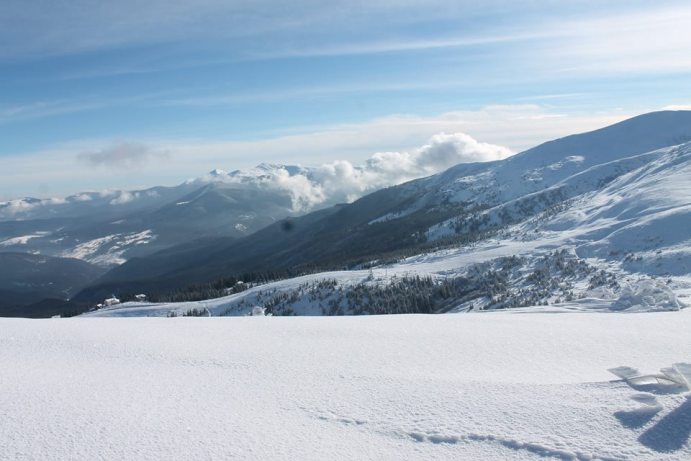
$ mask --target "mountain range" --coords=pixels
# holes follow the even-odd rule
[[[442,173],[374,192],[350,204],[340,205],[276,223],[240,240],[223,238],[208,242],[199,241],[165,250],[144,258],[136,258],[104,275],[98,282],[80,295],[84,299],[98,298],[109,291],[121,291],[130,287],[146,291],[168,290],[233,274],[274,269],[331,269],[355,266],[399,252],[423,251],[435,242],[474,241],[508,226],[521,223],[546,211],[562,207],[579,197],[605,190],[615,180],[646,166],[669,158],[667,151],[653,151],[691,138],[691,112],[670,112],[647,114],[595,131],[551,141],[504,160],[457,165]],[[681,158],[668,161],[658,174],[679,176],[680,165],[686,165],[689,156],[677,154]],[[665,188],[675,183],[656,181],[656,196],[667,195]],[[689,191],[680,191],[674,199],[682,204],[689,203]],[[583,229],[581,222],[572,222],[571,230]],[[685,213],[681,220],[691,224],[691,217]]]
[[[139,292],[158,295],[227,277],[284,271],[287,275],[349,269],[375,268],[402,261],[415,273],[417,256],[496,243],[497,239],[521,243],[526,248],[568,248],[577,258],[602,267],[616,267],[621,278],[633,273],[653,276],[686,277],[691,270],[687,263],[691,250],[691,189],[687,186],[691,171],[691,111],[665,111],[645,114],[608,127],[551,141],[503,160],[460,164],[439,174],[378,190],[349,203],[334,204],[336,198],[305,206],[288,187],[276,187],[275,176],[311,178],[310,169],[264,164],[251,171],[226,173],[221,170],[172,188],[155,188],[142,191],[70,196],[62,204],[28,199],[0,204],[0,248],[75,257],[110,268],[72,297],[77,306],[87,306],[107,296]]]
[[[86,192],[59,199],[38,199],[28,198],[0,203],[0,251],[36,253],[58,257],[78,258],[103,267],[118,265],[135,256],[142,256],[195,239],[220,236],[236,238],[247,235],[283,218],[311,210],[297,201],[289,188],[279,186],[275,180],[276,176],[307,178],[310,170],[292,166],[262,164],[252,170],[227,173],[221,170],[215,170],[206,175],[173,187],[157,187],[136,191],[122,191]],[[331,202],[325,201],[322,206],[330,206]]]

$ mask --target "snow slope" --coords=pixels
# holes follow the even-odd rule
[[[282,314],[317,315],[334,312],[328,308],[330,302],[338,302],[339,290],[346,292],[364,284],[381,285],[391,284],[395,277],[430,276],[440,280],[457,277],[472,277],[480,282],[490,270],[500,270],[508,257],[521,257],[520,266],[512,269],[502,295],[514,301],[510,304],[497,302],[480,293],[473,298],[462,299],[443,310],[463,311],[472,308],[529,306],[546,302],[560,309],[624,309],[640,310],[678,309],[690,303],[691,286],[691,142],[597,165],[568,177],[550,187],[481,212],[487,219],[472,217],[475,222],[507,222],[497,236],[468,245],[414,256],[392,265],[375,265],[371,273],[367,270],[330,272],[267,284],[232,296],[202,302],[159,304],[126,304],[86,314],[101,316],[164,316],[173,313],[180,315],[191,309],[203,310],[212,315],[245,315],[254,304],[264,306],[281,296],[296,298],[291,303],[282,302]],[[544,286],[536,286],[530,276],[541,271],[546,263],[559,267],[565,263],[573,265],[580,272],[564,274],[555,268],[545,276],[549,293],[544,294]],[[446,222],[429,229],[432,237],[452,233],[459,222]],[[321,281],[337,281],[337,287],[325,289],[317,286]],[[358,313],[345,304],[342,313]],[[566,252],[565,256],[556,256],[555,251]],[[317,297],[309,294],[315,290],[319,291]]]
[[[679,310],[691,304],[691,276],[657,279],[647,275],[627,272],[618,264],[593,258],[582,260],[573,253],[574,249],[567,242],[569,236],[550,236],[543,239],[524,242],[507,239],[492,239],[475,246],[458,248],[418,255],[394,264],[375,267],[370,270],[357,270],[324,272],[258,285],[242,292],[218,298],[191,302],[128,302],[83,313],[82,317],[154,317],[181,316],[194,309],[210,316],[247,316],[254,306],[265,306],[277,299],[285,299],[274,311],[281,315],[321,315],[330,314],[325,309],[331,299],[339,301],[343,307],[340,313],[353,314],[353,308],[345,303],[348,293],[362,286],[381,288],[410,277],[431,277],[439,283],[461,277],[473,277],[480,280],[487,278],[487,271],[496,269],[508,258],[520,258],[523,264],[512,272],[505,295],[510,299],[519,298],[523,291],[529,291],[534,287],[529,280],[530,274],[539,269],[543,260],[552,261],[557,248],[568,252],[565,260],[587,265],[590,271],[581,276],[564,277],[558,272],[550,276],[575,294],[568,301],[558,290],[540,301],[548,301],[551,311],[591,312]],[[491,302],[483,296],[472,296],[467,299],[460,299],[445,308],[444,312],[463,312],[474,309],[486,309]],[[618,282],[618,286],[610,288],[606,283],[592,288],[590,278],[603,272]],[[547,310],[533,302],[518,304],[532,310]]]
[[[503,160],[491,162],[460,164],[434,176],[400,186],[401,193],[413,192],[419,199],[406,210],[397,210],[399,216],[433,204],[454,203],[465,203],[487,207],[494,207],[527,195],[542,191],[589,169],[667,147],[691,142],[691,111],[664,111],[645,114],[592,132],[569,136],[545,143]]]
[[[668,383],[628,384],[606,370],[624,365],[650,374],[675,363],[691,361],[691,310],[678,312],[637,314],[526,314],[494,313],[428,316],[424,315],[284,318],[280,317],[143,319],[64,319],[50,320],[0,319],[0,460],[79,459],[185,459],[422,459],[690,460],[691,402],[687,388]]]
[[[541,227],[546,231],[561,232],[568,231],[578,235],[580,241],[579,254],[586,256],[595,256],[605,259],[628,254],[625,266],[633,270],[647,273],[681,275],[691,273],[691,161],[691,142],[679,146],[654,152],[637,158],[653,157],[642,166],[619,176],[605,187],[591,193],[584,194],[567,210],[547,220]]]

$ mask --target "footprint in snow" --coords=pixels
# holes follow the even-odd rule
[[[634,429],[643,427],[651,421],[663,408],[655,395],[663,395],[687,393],[691,390],[691,364],[685,363],[676,363],[672,367],[662,368],[658,374],[642,374],[636,369],[624,366],[608,370],[623,380],[633,389],[639,391],[646,391],[632,395],[631,399],[639,403],[641,407],[631,410],[614,412],[614,415],[624,427]],[[657,452],[671,453],[679,450],[686,445],[691,435],[691,394],[681,404],[652,425],[641,434],[638,439],[641,444]]]
[[[646,424],[658,413],[663,409],[654,395],[647,393],[640,393],[631,396],[631,399],[643,405],[638,408],[633,410],[624,410],[613,413],[614,415],[624,427],[631,428],[637,428],[642,427]]]

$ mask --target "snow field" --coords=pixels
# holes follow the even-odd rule
[[[97,319],[85,318],[40,320],[0,319],[0,459],[516,459],[690,459],[691,407],[687,389],[656,383],[633,385],[618,378],[606,370],[625,365],[649,374],[678,362],[691,362],[691,310],[675,312],[630,314],[539,314],[495,313],[431,316],[180,318]]]

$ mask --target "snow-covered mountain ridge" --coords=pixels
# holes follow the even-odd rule
[[[414,213],[460,202],[459,216],[443,220],[426,230],[429,243],[459,236],[489,233],[475,242],[429,251],[392,263],[372,261],[369,269],[320,273],[263,285],[219,299],[189,303],[127,304],[115,309],[95,312],[90,315],[181,315],[193,311],[219,315],[244,315],[255,305],[263,305],[276,314],[314,315],[401,312],[442,312],[547,305],[556,310],[645,310],[678,309],[691,302],[691,142],[642,153],[600,156],[600,164],[585,152],[564,151],[564,158],[524,157],[486,164],[461,165],[439,175],[399,186],[394,192],[415,197],[415,201],[369,221],[368,226],[407,224]],[[491,184],[510,184],[513,179],[522,178],[520,191],[499,187],[494,194],[484,181],[491,176]]]
[[[515,199],[546,190],[570,178],[573,183],[587,176],[576,177],[576,174],[592,169],[589,175],[601,181],[648,161],[648,157],[636,158],[637,154],[642,154],[691,141],[691,111],[668,111],[645,114],[592,132],[571,136],[548,142],[503,160],[483,163],[460,164],[432,177],[402,185],[399,189],[402,194],[408,194],[415,197],[415,201],[405,209],[398,210],[399,217],[419,209],[440,204],[460,204],[466,206],[489,208],[505,204]]]
[[[304,179],[306,170],[299,167],[276,165],[260,165],[254,169],[229,173],[217,170],[174,187],[159,187],[136,191],[112,191],[79,193],[65,198],[41,199],[30,198],[0,202],[0,251],[11,251],[77,258],[106,267],[123,263],[131,257],[144,255],[197,238],[221,236],[241,237],[280,219],[307,211],[290,190],[290,184],[283,186],[277,178],[289,181],[296,175]]]
[[[315,167],[261,163],[253,169],[227,172],[219,169],[174,187],[158,187],[136,191],[87,192],[56,199],[20,199],[0,203],[0,250],[78,258],[104,266],[120,265],[133,257],[141,257],[200,238],[244,237],[286,217],[294,217],[339,203],[350,202],[368,192],[430,173],[458,160],[505,158],[509,153],[500,147],[479,143],[465,134],[435,136],[428,144],[408,153],[376,153],[363,165],[355,166],[347,162],[336,161]],[[565,188],[554,189],[559,182],[589,168],[691,139],[691,111],[667,111],[643,115],[600,130],[549,142],[504,160],[459,164],[440,174],[396,187],[391,209],[368,220],[373,224],[394,220],[422,211],[437,210],[452,223],[454,206],[468,225],[483,227],[474,218],[495,219],[486,214],[476,215],[476,211],[497,207],[508,211],[507,202],[520,199],[539,192],[544,205],[560,200]],[[434,238],[444,234],[443,224],[428,234]]]
[[[254,168],[243,170],[235,170],[230,173],[220,169],[215,169],[204,175],[190,179],[176,186],[168,187],[159,186],[140,190],[110,190],[82,192],[64,197],[42,198],[29,197],[4,201],[0,201],[0,222],[23,220],[61,218],[77,218],[89,215],[107,218],[144,209],[154,209],[164,206],[177,199],[199,190],[206,186],[217,184],[230,184],[252,188],[269,188],[280,189],[280,185],[274,184],[277,177],[298,175],[310,177],[312,169],[298,166],[261,163]]]
[[[0,202],[0,251],[12,251],[66,257],[75,257],[104,266],[118,265],[135,256],[142,256],[199,238],[243,237],[281,219],[352,201],[369,192],[434,172],[453,163],[455,158],[470,153],[495,149],[464,135],[442,136],[392,167],[391,154],[374,155],[365,165],[355,166],[346,161],[336,161],[314,167],[261,163],[254,168],[228,172],[218,169],[173,187],[157,187],[136,191],[116,190],[78,193],[67,197],[42,199],[28,198]],[[442,148],[446,156],[441,163],[427,152]],[[433,167],[426,166],[426,162],[434,163]]]

